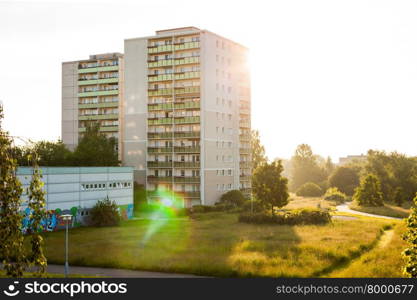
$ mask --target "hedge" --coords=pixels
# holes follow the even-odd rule
[[[331,216],[328,210],[314,209],[296,209],[298,210],[287,211],[278,213],[273,215],[269,213],[254,213],[256,214],[244,213],[239,216],[239,222],[259,224],[266,224],[289,225],[311,225],[326,224],[331,222]]]

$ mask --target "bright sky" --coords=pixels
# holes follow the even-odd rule
[[[0,97],[5,107],[5,127],[11,134],[38,140],[42,139],[55,140],[60,137],[61,105],[61,62],[88,58],[90,54],[109,52],[123,52],[123,39],[128,38],[153,35],[155,30],[187,26],[194,26],[214,32],[248,46],[251,52],[252,88],[252,126],[259,130],[269,158],[289,158],[299,143],[309,143],[315,153],[325,156],[330,155],[336,163],[340,156],[365,153],[369,149],[397,150],[410,155],[417,155],[416,123],[417,89],[417,1],[395,0],[343,0],[229,1],[210,0],[106,1],[100,0],[0,1],[0,55],[2,62],[0,77]]]

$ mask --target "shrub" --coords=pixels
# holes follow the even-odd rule
[[[307,182],[297,189],[296,194],[297,196],[310,197],[317,197],[322,195],[323,193],[321,188],[316,184],[311,182]]]
[[[330,222],[331,218],[330,214],[327,210],[315,209],[298,209],[296,210],[280,212],[273,215],[265,212],[261,213],[252,214],[248,213],[244,213],[239,216],[239,222],[261,224],[293,225],[307,225],[312,224],[316,225],[321,224],[326,224]]]
[[[250,201],[246,201],[242,206],[242,210],[244,211],[248,211],[248,212],[252,211],[252,207],[253,208],[253,212],[261,212],[265,210],[265,208],[262,202],[258,200],[248,200]]]
[[[343,193],[339,191],[336,187],[332,187],[327,190],[324,196],[325,201],[326,200],[340,202],[344,202],[347,200],[347,196]]]
[[[108,197],[103,200],[99,200],[90,211],[90,221],[91,225],[96,226],[114,226],[120,224],[120,217],[118,207],[114,201],[111,201]]]
[[[221,203],[217,203],[213,206],[203,205],[196,205],[192,206],[191,211],[194,213],[202,213],[215,212],[231,210],[232,209],[236,207],[233,205]]]
[[[223,194],[220,199],[220,202],[225,204],[227,205],[231,205],[235,207],[240,207],[245,202],[245,198],[241,191],[237,190],[232,190]]]

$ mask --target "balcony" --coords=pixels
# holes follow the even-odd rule
[[[191,87],[183,87],[177,88],[175,89],[175,93],[176,95],[187,94],[196,94],[200,93],[200,87],[198,86],[193,86]]]
[[[239,123],[239,127],[244,128],[250,128],[250,122],[244,121],[240,121]]]
[[[171,52],[174,50],[183,50],[190,49],[199,48],[200,46],[199,42],[187,42],[185,43],[176,43],[173,45],[168,45],[152,46],[148,46],[148,52],[149,54],[158,53],[164,53]]]
[[[148,168],[172,168],[173,163],[171,162],[166,162],[152,161],[148,161],[147,164]]]
[[[185,198],[200,198],[200,191],[177,191],[176,193],[181,195]]]
[[[118,101],[113,101],[115,102],[102,102],[96,103],[80,104],[79,103],[78,108],[82,109],[89,108],[101,108],[114,107],[118,107],[119,104]]]
[[[82,92],[78,93],[77,97],[82,97],[99,96],[114,95],[118,95],[119,92],[118,89],[115,89],[111,90],[102,90],[94,91]]]
[[[115,71],[119,70],[119,66],[118,65],[114,65],[112,66],[104,66],[85,68],[79,68],[78,71],[79,74],[86,73],[94,73],[108,71]]]
[[[200,181],[200,177],[192,176],[186,177],[188,176],[175,176],[174,182],[178,183],[182,182],[187,183],[199,183]]]
[[[172,110],[173,108],[173,104],[171,103],[164,103],[160,104],[148,104],[148,111],[166,110]]]
[[[251,154],[251,148],[239,148],[239,152],[242,154]]]
[[[101,126],[103,127],[99,127],[99,131],[102,132],[117,132],[118,130],[118,126]],[[79,127],[78,130],[80,132],[84,132],[86,131],[86,127]]]
[[[200,102],[185,102],[183,103],[177,103],[174,105],[175,109],[192,109],[196,108],[199,109],[200,107]]]
[[[173,147],[148,147],[148,152],[151,153],[172,153],[173,149]]]
[[[181,118],[176,117],[174,120],[175,124],[179,124],[196,123],[200,123],[200,118],[199,116],[195,116],[193,117],[179,117]]]
[[[251,135],[249,134],[240,134],[239,137],[240,140],[250,141],[251,139]]]
[[[199,153],[200,151],[200,147],[198,146],[194,147],[192,146],[188,146],[180,147],[176,146],[175,148],[174,146],[174,152],[177,153]]]
[[[161,96],[168,95],[172,96],[173,92],[173,89],[171,88],[167,88],[169,89],[161,89],[148,91],[148,96]]]
[[[117,77],[113,78],[98,79],[88,80],[79,80],[78,83],[79,86],[83,85],[98,84],[116,83],[119,82],[119,78]]]
[[[174,79],[174,75],[172,74],[161,74],[156,76],[148,77],[148,82],[152,82],[165,81],[172,81]]]
[[[182,73],[179,73],[174,75],[175,80],[182,80],[187,79],[200,78],[200,72],[186,72]]]
[[[148,132],[148,138],[151,139],[162,139],[171,138],[173,137],[173,133],[171,132],[162,132],[160,133]]]
[[[251,176],[245,175],[240,175],[240,181],[251,181]]]
[[[200,168],[200,162],[185,162],[175,161],[174,163],[174,167],[179,168]]]
[[[91,115],[82,115],[78,116],[78,120],[82,121],[85,120],[96,120],[113,119],[118,119],[119,115],[117,114],[93,114]]]
[[[248,169],[252,168],[252,164],[253,163],[249,162],[242,161],[240,162],[239,163],[241,169],[243,168]]]
[[[148,175],[147,177],[148,181],[153,182],[166,182],[171,183],[173,181],[173,177],[172,176],[168,177],[166,176],[164,177],[160,176],[162,177],[157,177],[153,175]]]
[[[173,118],[160,118],[158,119],[148,119],[148,125],[160,125],[169,124],[173,124]]]
[[[190,131],[186,132],[186,131],[184,132],[175,132],[174,135],[177,138],[200,138],[200,132],[198,131]]]

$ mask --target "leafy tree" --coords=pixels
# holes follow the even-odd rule
[[[271,163],[266,163],[259,166],[255,171],[253,175],[253,179],[252,186],[253,192],[256,198],[260,201],[266,206],[270,206],[272,214],[274,214],[274,207],[276,206],[280,208],[288,204],[288,199],[289,197],[287,184],[288,184],[287,178],[281,176],[283,169],[281,161],[275,161]]]
[[[347,198],[346,194],[345,194],[340,191],[339,191],[337,187],[332,187],[328,189],[327,190],[324,196],[324,199],[327,200],[340,202],[344,202]]]
[[[302,144],[297,147],[294,155],[291,160],[292,166],[292,186],[293,190],[298,189],[302,185],[307,182],[312,182],[317,184],[327,179],[326,171],[318,165],[317,158],[313,153],[311,147],[306,144]]]
[[[261,165],[267,163],[268,160],[265,153],[265,149],[260,140],[260,135],[258,130],[252,130],[251,133],[251,138],[252,158],[252,166],[253,170],[255,170]]]
[[[329,155],[324,163],[324,167],[327,177],[331,174],[332,174],[335,169],[335,165],[332,161],[332,160]]]
[[[2,129],[3,109],[0,104],[0,194],[0,257],[7,276],[14,277],[22,277],[25,265],[25,256],[23,250],[23,245],[22,220],[23,216],[19,212],[21,201],[20,197],[22,193],[22,189],[21,184],[16,176],[17,162],[13,156],[12,141],[7,132]]]
[[[353,199],[361,206],[383,206],[383,196],[381,190],[381,185],[377,177],[372,174],[368,174],[361,182],[359,186],[356,190]]]
[[[99,131],[99,123],[94,123],[87,126],[86,131],[80,141],[74,152],[74,160],[77,165],[86,166],[119,166],[118,154],[116,150],[116,142],[115,138],[107,138],[104,134]]]
[[[342,192],[350,196],[354,194],[355,187],[356,188],[359,184],[359,176],[357,172],[353,168],[342,166],[339,167],[335,169],[335,170],[329,178],[329,183],[331,187],[335,187],[337,188]]]
[[[65,145],[62,141],[58,140],[57,142],[46,141],[42,141],[34,143],[31,147],[15,147],[16,155],[17,159],[20,166],[32,166],[32,159],[30,159],[33,153],[36,153],[38,160],[38,165],[43,166],[69,166],[74,165],[73,158],[73,154]]]
[[[246,200],[242,192],[238,190],[232,190],[223,194],[220,199],[220,202],[225,204],[227,205],[231,205],[235,207],[239,207],[243,205],[243,204]]]
[[[36,275],[41,276],[45,274],[47,263],[46,257],[44,256],[42,247],[43,243],[43,240],[39,232],[42,230],[41,225],[42,219],[45,218],[45,192],[42,188],[44,183],[41,181],[42,175],[37,162],[37,154],[33,153],[32,157],[33,163],[33,169],[31,182],[27,192],[29,201],[28,202],[28,206],[31,210],[30,219],[31,243],[31,252],[28,259],[30,263],[37,267]]]
[[[323,190],[321,189],[319,185],[316,184],[311,182],[307,182],[297,189],[296,194],[297,196],[310,197],[318,197],[322,195],[323,194]]]
[[[403,255],[407,261],[404,270],[404,274],[409,277],[417,278],[417,192],[414,201],[414,206],[410,215],[407,220],[407,226],[408,230],[404,236],[403,239],[408,242],[409,246],[403,253]]]

